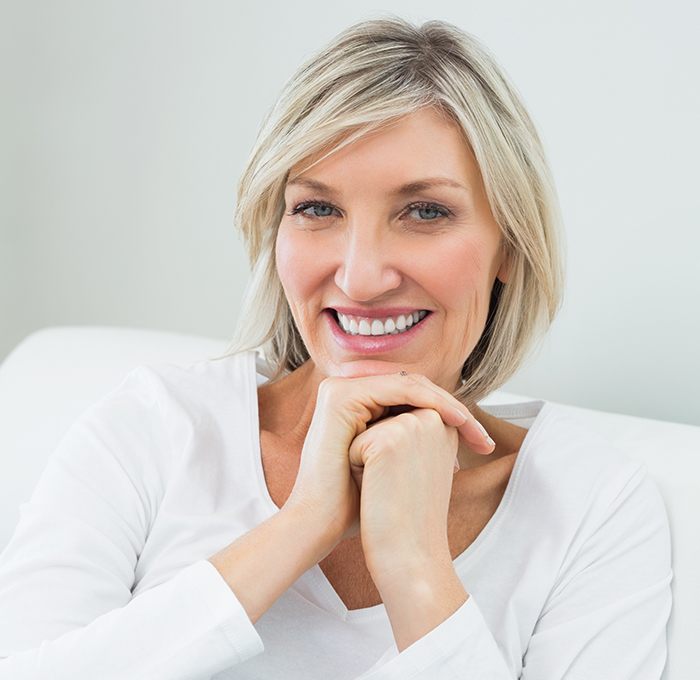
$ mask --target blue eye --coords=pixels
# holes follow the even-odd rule
[[[421,202],[412,204],[409,207],[409,212],[413,212],[414,210],[421,211],[426,211],[433,214],[433,218],[423,219],[417,221],[429,221],[431,222],[442,217],[448,217],[450,213],[447,209],[433,203]]]
[[[336,207],[328,203],[320,201],[307,201],[297,205],[287,214],[291,216],[298,214],[309,219],[320,219],[331,216]],[[448,217],[452,214],[448,209],[436,204],[427,202],[417,202],[406,207],[409,214],[414,211],[425,211],[430,215],[425,219],[416,219],[417,222],[433,222],[439,219]],[[321,210],[323,214],[312,214],[305,212],[310,209],[317,211]]]
[[[315,208],[328,209],[331,213],[335,208],[329,204],[316,201],[308,201],[298,205],[286,214],[291,215],[300,214],[304,217],[315,219],[330,216],[330,213],[322,214],[321,215],[317,214],[316,215],[308,214],[305,211],[311,208],[317,209]]]

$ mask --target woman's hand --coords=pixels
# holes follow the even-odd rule
[[[480,426],[465,406],[449,393],[421,374],[396,374],[356,377],[328,377],[319,384],[314,413],[304,444],[296,480],[286,504],[308,510],[309,521],[318,522],[338,541],[358,535],[360,527],[360,493],[352,473],[349,457],[350,446],[355,438],[397,407],[412,407],[431,410],[442,423],[453,428],[469,443],[472,449],[488,454],[494,448],[487,443]],[[450,471],[454,462],[454,457],[449,462]]]
[[[447,532],[447,520],[453,480],[454,465],[459,443],[457,429],[444,423],[435,410],[422,408],[376,423],[355,438],[349,452],[353,473],[361,484],[360,528],[363,551],[368,569],[379,589],[401,575],[410,576],[421,572],[424,567],[437,561],[451,561]]]

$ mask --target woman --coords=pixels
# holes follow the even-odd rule
[[[76,423],[53,456],[0,563],[0,677],[73,678],[525,678],[660,678],[666,657],[665,630],[671,604],[670,538],[663,502],[645,467],[625,457],[556,406],[542,401],[482,408],[477,403],[511,377],[559,307],[561,280],[555,197],[538,135],[511,85],[482,46],[452,25],[435,21],[416,27],[396,17],[353,25],[299,69],[266,119],[240,185],[237,212],[254,269],[234,344],[226,356],[181,369],[170,366],[140,367]]]

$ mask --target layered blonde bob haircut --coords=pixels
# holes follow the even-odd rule
[[[275,249],[277,230],[285,209],[284,192],[290,168],[314,154],[325,151],[316,163],[355,140],[425,106],[437,107],[459,125],[477,160],[492,213],[503,234],[503,247],[512,260],[506,285],[496,278],[484,331],[462,368],[462,385],[452,394],[464,403],[473,404],[504,384],[519,368],[536,340],[541,339],[561,306],[563,271],[557,199],[539,136],[516,91],[488,51],[473,36],[444,21],[433,20],[417,26],[393,14],[351,25],[302,65],[286,83],[276,103],[266,115],[238,185],[235,225],[242,232],[252,270],[234,337],[222,358],[244,350],[260,348],[272,370],[271,380],[295,369],[310,357],[293,318],[276,270]]]

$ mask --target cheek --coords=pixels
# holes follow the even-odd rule
[[[472,303],[475,293],[488,284],[488,257],[486,244],[474,238],[463,237],[451,240],[442,247],[440,253],[434,255],[433,262],[440,262],[439,267],[433,267],[431,276],[447,305],[456,308],[461,308]]]
[[[297,284],[295,279],[298,277],[299,273],[305,271],[305,265],[303,253],[303,249],[298,248],[295,244],[293,235],[281,229],[279,229],[275,246],[275,261],[278,275],[286,291],[289,288],[295,288]]]
[[[309,243],[304,243],[303,235],[291,231],[279,229],[275,246],[275,261],[277,272],[283,287],[289,299],[295,298],[308,292],[322,276],[320,264],[323,260],[315,249],[309,247]]]

